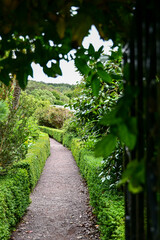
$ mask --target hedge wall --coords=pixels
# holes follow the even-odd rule
[[[0,240],[8,240],[11,232],[13,228],[19,221],[24,214],[30,202],[29,196],[31,191],[36,184],[41,173],[46,160],[50,152],[50,147],[49,138],[47,134],[41,133],[39,138],[35,144],[30,148],[28,153],[25,159],[18,163],[14,165],[13,169],[5,176],[0,176]]]
[[[29,177],[30,181],[30,186],[31,190],[34,188],[40,176],[46,161],[46,160],[50,153],[50,144],[48,134],[42,133],[41,134],[39,138],[36,142],[37,143],[33,144],[29,151],[24,160],[20,161],[12,166],[15,168],[23,168],[27,170],[28,172]]]
[[[102,181],[100,177],[102,161],[102,158],[96,158],[93,153],[84,148],[80,139],[76,138],[70,133],[63,133],[63,144],[70,149],[83,177],[84,177],[87,182],[88,187],[90,196],[90,201],[95,213],[97,217],[97,224],[99,224],[99,228],[101,233],[101,240],[124,240],[124,204],[123,197],[116,192],[116,193],[110,191],[106,185]],[[47,128],[45,130],[47,133]]]
[[[63,134],[64,134],[63,130],[56,129],[43,126],[39,126],[39,129],[44,132],[48,134],[48,135],[56,140],[61,143],[62,143],[63,138]]]

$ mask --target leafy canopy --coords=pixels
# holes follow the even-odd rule
[[[132,0],[120,1],[92,0],[71,0],[66,2],[65,0],[54,1],[48,0],[37,1],[29,0],[24,1],[16,0],[1,0],[0,17],[0,77],[1,81],[8,85],[11,77],[15,73],[20,86],[24,89],[27,85],[28,77],[33,75],[31,64],[33,62],[38,63],[43,67],[43,71],[49,76],[53,77],[62,74],[59,64],[61,59],[69,59],[68,53],[71,49],[76,48],[81,45],[83,38],[87,35],[91,25],[95,25],[99,32],[101,37],[108,39],[110,38],[117,42],[126,40],[126,37],[129,30],[129,24],[134,1]],[[47,63],[51,60],[53,60],[49,68]],[[100,70],[99,74],[107,78]],[[92,47],[90,47],[90,53],[92,53]]]

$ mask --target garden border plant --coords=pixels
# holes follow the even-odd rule
[[[30,202],[29,196],[31,192],[35,186],[40,176],[47,158],[50,153],[50,144],[48,135],[44,133],[40,133],[39,139],[35,142],[29,150],[27,155],[25,159],[18,162],[14,164],[12,169],[7,173],[9,174],[0,177],[0,187],[1,185],[0,194],[0,240],[8,240],[11,232],[15,226],[20,220],[24,214]]]

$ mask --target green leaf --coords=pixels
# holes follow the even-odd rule
[[[135,194],[136,194],[142,191],[143,190],[143,186],[145,183],[145,167],[144,160],[139,161],[137,160],[133,160],[128,164],[126,169],[123,173],[122,175],[122,179],[120,180],[119,185],[121,185],[125,183],[129,183],[128,184],[129,191]]]
[[[46,66],[43,67],[43,71],[46,72],[44,73],[51,77],[56,77],[58,75],[62,75],[62,72],[59,66],[59,63],[52,63],[51,67],[49,68]]]
[[[118,136],[121,141],[131,150],[135,147],[136,141],[136,135],[130,131],[130,129],[123,123],[122,123],[118,125]]]
[[[97,72],[100,78],[105,82],[109,84],[113,83],[112,82],[112,79],[108,73],[104,70],[100,69],[98,69]]]
[[[93,95],[97,97],[99,95],[100,87],[100,80],[96,77],[98,76],[94,75],[91,80],[91,84]]]
[[[75,65],[82,75],[87,75],[89,73],[90,69],[87,65],[87,63],[84,59],[80,58],[76,58],[75,61]]]
[[[99,68],[101,70],[102,68],[102,71],[104,67],[102,63],[98,61],[96,64],[98,70]]]
[[[97,143],[95,149],[95,154],[97,157],[102,156],[106,158],[110,155],[115,148],[116,147],[117,139],[115,135],[111,134],[108,135],[103,138],[102,139],[102,140]]]
[[[95,50],[92,44],[90,44],[88,50],[88,54],[92,56],[95,54]]]
[[[104,116],[100,121],[100,125],[101,124],[105,126],[113,125],[121,123],[123,121],[122,118],[121,118],[116,115],[117,113],[117,108],[114,108],[112,111],[105,115]]]
[[[101,46],[95,54],[94,56],[96,60],[99,59],[99,58],[103,51],[104,46]]]

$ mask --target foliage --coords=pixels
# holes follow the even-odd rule
[[[22,160],[15,163],[14,162],[13,168],[16,169],[23,168],[27,170],[29,178],[30,185],[30,189],[33,189],[36,185],[39,178],[43,169],[45,162],[50,153],[50,144],[48,135],[44,133],[40,133],[39,139],[31,146],[25,158],[25,159]]]
[[[77,53],[76,65],[85,79],[78,85],[81,90],[79,96],[72,101],[70,105],[74,110],[74,118],[64,125],[64,129],[74,135],[80,137],[83,142],[83,146],[93,151],[96,145],[96,156],[103,156],[103,163],[101,170],[101,180],[106,182],[111,189],[116,189],[118,181],[121,179],[122,169],[122,148],[119,141],[117,141],[117,137],[111,132],[110,125],[112,124],[103,124],[104,117],[110,115],[117,104],[118,100],[122,95],[123,90],[121,61],[122,57],[120,45],[117,50],[113,49],[110,56],[102,55],[102,47],[96,52],[91,44],[88,50],[81,48]],[[94,85],[93,81],[99,82],[98,84],[99,88]],[[85,64],[85,70],[83,67]]]
[[[108,131],[108,127],[103,126],[99,124],[100,121],[104,115],[111,111],[111,110],[116,103],[119,97],[122,93],[122,80],[121,57],[121,47],[117,51],[113,50],[111,56],[103,56],[101,47],[98,51],[95,51],[91,43],[89,49],[82,48],[76,53],[77,57],[75,62],[76,66],[85,79],[81,82],[79,86],[81,90],[78,97],[71,102],[70,107],[74,108],[77,124],[79,127],[79,134],[84,141],[89,140],[90,137],[96,142],[98,138]],[[106,60],[102,64],[102,57]],[[85,66],[85,68],[82,67]]]
[[[79,146],[75,152],[75,156],[77,155],[76,151],[79,150],[80,152],[78,165],[82,174],[86,180],[89,188],[90,198],[91,203],[94,208],[94,211],[97,217],[98,224],[100,225],[101,239],[107,240],[114,239],[120,240],[124,239],[124,213],[123,200],[122,196],[118,195],[117,193],[108,191],[109,184],[101,181],[101,177],[100,175],[102,167],[102,158],[95,158],[93,153],[85,149],[82,150]],[[75,142],[73,142],[73,143],[75,147]]]
[[[66,92],[71,90],[71,91],[75,89],[75,85],[73,85],[62,83],[53,83],[55,82],[51,83],[39,82],[31,80],[29,80],[25,90],[27,93],[28,94],[33,93],[31,92],[37,89],[46,90],[47,90],[51,92],[53,91],[57,91],[59,94],[59,92],[65,95]]]
[[[115,150],[108,158],[103,160],[102,162],[102,166],[101,171],[99,175],[99,178],[100,176],[102,182],[107,184],[109,186],[109,190],[116,190],[117,192],[117,186],[119,186],[120,181],[122,177],[122,171],[123,153],[123,149],[120,143],[118,142]]]
[[[33,99],[29,99],[24,95],[23,94],[24,98],[21,98],[19,106],[17,109],[13,109],[12,106],[12,92],[9,91],[8,94],[6,101],[8,105],[9,109],[8,114],[6,121],[0,122],[0,174],[5,174],[10,167],[12,166],[13,162],[17,161],[24,158],[27,152],[29,147],[35,139],[37,139],[39,133],[37,124],[36,124],[34,119],[32,116],[35,110],[35,105],[32,104],[34,103]]]
[[[0,122],[2,122],[6,120],[9,112],[8,106],[7,106],[6,102],[1,100],[0,103]]]
[[[43,107],[37,108],[37,109],[35,113],[36,117],[38,120],[39,125],[44,126],[55,128],[61,128],[63,125],[64,121],[72,115],[70,111],[66,109],[62,108],[52,107],[54,106],[48,106],[48,105]]]
[[[54,104],[56,99],[53,94],[49,91],[45,89],[44,90],[40,89],[36,89],[32,91],[31,94],[33,96],[38,100],[47,101],[51,102],[49,103],[53,105]]]
[[[126,170],[123,172],[121,182],[120,180],[119,185],[123,184],[127,182],[128,182],[128,187],[129,191],[135,194],[135,193],[139,193],[139,192],[143,191],[145,182],[145,173],[144,160],[139,161],[135,160],[132,160],[127,166]]]
[[[1,184],[0,193],[0,239],[4,240],[8,240],[10,235],[10,233],[13,229],[13,228],[18,222],[25,212],[30,202],[29,197],[30,190],[29,189],[29,179],[27,171],[24,169],[16,169],[16,171],[13,170],[9,172],[6,176],[0,176],[0,186]]]
[[[1,45],[0,78],[4,83],[8,84],[10,80],[10,72],[13,76],[16,74],[20,86],[24,89],[27,84],[28,75],[33,76],[31,65],[32,62],[38,63],[43,67],[43,71],[50,77],[57,76],[57,74],[62,75],[59,65],[61,59],[69,60],[67,54],[71,49],[76,48],[82,43],[83,38],[87,35],[90,28],[93,23],[97,28],[102,38],[106,37],[118,41],[126,40],[130,25],[130,18],[132,18],[133,6],[134,1],[112,2],[100,1],[95,1],[91,5],[91,1],[72,1],[68,2],[62,1],[54,3],[47,0],[42,3],[33,2],[28,0],[24,2],[13,0],[12,3],[8,1],[3,1],[0,12],[1,18],[1,30],[0,34],[1,38]],[[49,66],[48,62],[54,59]]]
[[[69,102],[69,98],[66,94],[66,91],[73,91],[74,87],[73,85],[65,84],[49,84],[41,82],[31,81],[30,80],[26,88],[25,92],[28,92],[26,93],[33,96],[38,100],[48,101],[53,105],[63,105]]]
[[[49,154],[50,150],[50,144],[49,140],[48,135],[41,133],[39,138],[33,146],[29,150],[28,154],[25,159],[19,162],[14,164],[13,168],[9,171],[7,175],[3,176],[0,176],[0,187],[1,185],[0,192],[0,239],[5,240],[9,240],[10,233],[19,221],[24,214],[30,202],[29,195],[31,191],[36,184],[39,178],[45,162]]]
[[[51,137],[58,141],[58,142],[62,143],[64,131],[63,130],[50,128],[49,127],[39,126],[40,130],[46,133]]]

